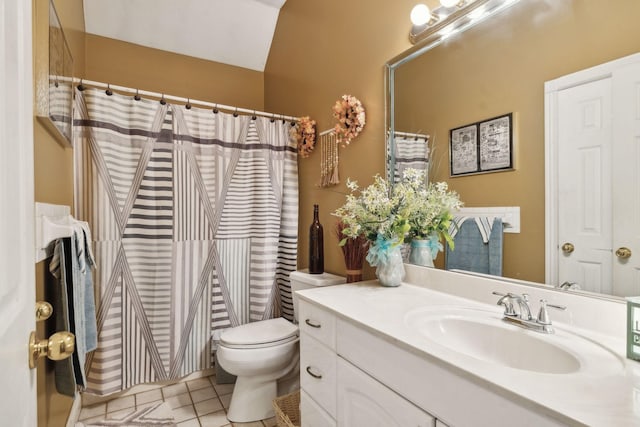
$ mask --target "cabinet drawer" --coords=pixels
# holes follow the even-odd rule
[[[336,320],[335,315],[330,312],[303,300],[299,300],[299,313],[298,318],[300,331],[316,339],[330,348],[335,351]]]
[[[300,379],[301,387],[310,397],[327,411],[331,416],[335,418],[336,408],[336,354],[326,347],[303,332],[300,338],[301,353],[300,354]]]
[[[300,403],[302,427],[336,427],[336,423],[334,419],[311,398],[305,391],[301,391],[301,399]]]

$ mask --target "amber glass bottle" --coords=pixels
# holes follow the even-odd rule
[[[323,235],[323,228],[319,221],[319,209],[318,205],[314,205],[314,217],[313,222],[310,227],[309,242],[309,274],[322,274],[324,270]]]

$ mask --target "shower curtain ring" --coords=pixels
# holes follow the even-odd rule
[[[164,94],[162,94],[161,97],[160,101],[159,101],[161,105],[166,105],[166,100],[164,98]]]
[[[110,88],[110,84],[107,84],[107,88],[105,92],[107,94],[105,95],[111,96],[113,95],[113,91]]]
[[[270,120],[271,123],[274,123],[275,121],[275,114],[272,114],[272,116]]]
[[[213,109],[213,113],[215,114],[218,114],[219,113],[218,106],[216,103]]]
[[[257,118],[255,110],[254,109],[251,119],[252,120],[254,121],[258,119]]]
[[[284,115],[281,115],[281,119],[283,124],[287,123],[286,122]]]
[[[238,108],[236,106],[234,113],[233,112],[233,117],[237,118],[239,116],[238,112]]]
[[[190,99],[188,97],[187,102],[185,106],[186,109],[189,110],[193,107],[192,106],[190,103]]]
[[[139,94],[139,90],[137,88],[136,90],[136,94],[134,96],[134,100],[139,101],[141,100],[141,98]]]
[[[78,90],[82,92],[83,91],[86,89],[83,84],[83,80],[81,77],[79,85],[77,87]]]

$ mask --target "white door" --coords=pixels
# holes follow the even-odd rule
[[[557,153],[557,164],[548,157],[547,168],[548,190],[551,197],[547,200],[547,218],[553,218],[554,198],[553,171],[557,169],[557,239],[553,239],[554,223],[547,221],[548,242],[553,242],[556,253],[548,259],[547,280],[556,285],[566,281],[578,283],[582,289],[621,296],[640,295],[640,53],[549,82],[558,88],[547,93],[547,107],[551,112],[547,126],[547,137],[554,143],[547,147],[549,154]],[[557,259],[557,277],[554,273],[554,259]]]
[[[0,344],[0,385],[0,426],[36,426],[36,374],[28,366],[28,342],[30,332],[35,329],[34,236],[33,212],[34,208],[33,181],[33,89],[32,56],[32,2],[23,0],[1,0],[0,5]]]
[[[626,296],[640,295],[640,64],[632,64],[616,69],[613,73],[613,115],[615,124],[613,134],[614,147],[613,152],[613,204],[614,208],[613,227],[613,283],[615,295]],[[624,248],[629,249],[629,253],[625,254]],[[630,253],[629,258],[624,257]]]
[[[612,202],[610,189],[612,184],[611,159],[612,154],[611,91],[611,77],[558,91],[558,98],[558,178],[558,282],[575,282],[584,290],[612,294]]]

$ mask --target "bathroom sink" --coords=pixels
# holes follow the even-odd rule
[[[561,331],[554,334],[544,334],[528,330],[503,322],[501,313],[470,308],[454,307],[441,307],[437,308],[420,309],[407,313],[404,320],[408,327],[415,330],[434,344],[476,359],[504,367],[544,374],[569,374],[582,371],[599,372],[622,369],[622,361],[613,353],[596,343],[577,335]]]

